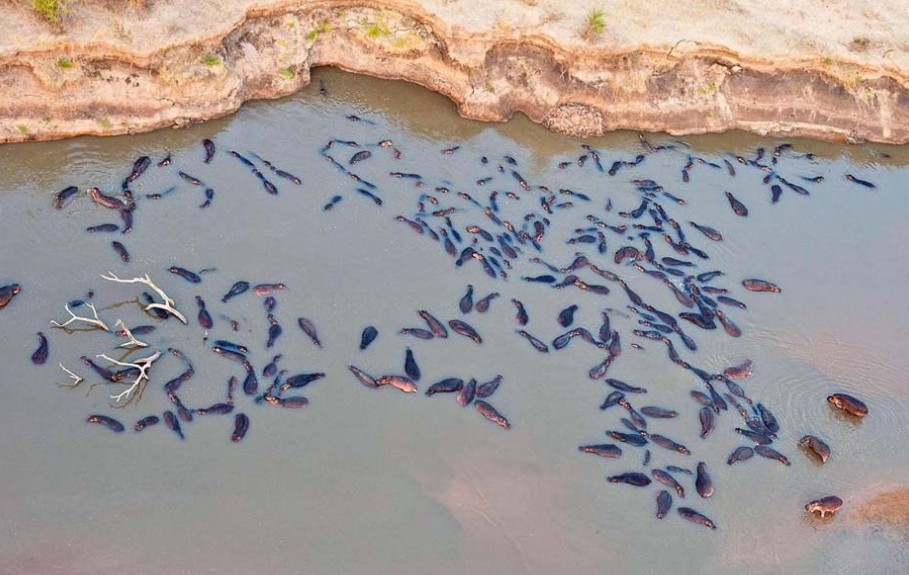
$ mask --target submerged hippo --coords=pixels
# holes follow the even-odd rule
[[[805,505],[805,510],[811,513],[820,512],[821,517],[825,517],[827,513],[834,514],[843,506],[843,500],[837,496],[832,495],[811,501]]]

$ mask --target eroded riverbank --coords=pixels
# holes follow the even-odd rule
[[[0,4],[0,18],[8,30],[0,45],[0,142],[55,139],[87,134],[114,135],[189,124],[230,114],[247,101],[290,95],[309,83],[312,67],[333,66],[350,71],[417,83],[453,99],[462,117],[501,122],[519,111],[551,130],[586,137],[623,129],[689,134],[739,129],[767,135],[802,136],[833,141],[909,142],[909,16],[897,0],[834,6],[816,0],[792,9],[784,2],[752,6],[740,0],[691,2],[683,23],[671,3],[576,2],[569,11],[553,0],[518,0],[487,6],[477,0],[343,1],[234,0],[226,3],[159,0],[144,7],[86,3],[73,6],[63,22],[52,26],[20,4]],[[604,10],[602,32],[586,33],[585,20],[593,9]]]

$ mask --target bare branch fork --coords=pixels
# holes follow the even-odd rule
[[[129,398],[130,394],[144,381],[148,381],[148,370],[154,361],[158,359],[161,355],[161,351],[157,351],[149,356],[135,360],[133,363],[126,363],[115,360],[104,354],[100,354],[96,356],[116,365],[124,367],[131,367],[139,370],[139,373],[130,387],[126,390],[116,395],[112,395],[109,397],[119,403],[124,397]]]
[[[143,348],[148,346],[148,344],[137,339],[133,335],[122,319],[118,319],[115,325],[123,330],[125,335],[130,340],[118,346],[120,348]]]
[[[83,380],[83,378],[77,375],[73,372],[65,367],[62,363],[59,363],[60,368],[72,378],[75,382],[67,387],[75,387],[79,385]]]
[[[167,296],[165,292],[151,281],[148,273],[144,277],[138,277],[130,279],[121,279],[111,272],[106,275],[102,274],[101,277],[106,280],[124,284],[139,283],[145,285],[157,293],[162,299],[164,303],[152,303],[147,305],[144,309],[146,311],[153,309],[160,309],[174,316],[184,324],[188,323],[184,315],[176,309],[174,300]]]
[[[108,326],[99,318],[96,308],[92,303],[86,302],[85,304],[93,311],[94,319],[85,317],[78,316],[69,309],[68,304],[65,304],[65,310],[72,316],[69,320],[62,324],[55,321],[50,322],[53,327],[64,328],[74,321],[82,321],[106,331],[110,331]]]

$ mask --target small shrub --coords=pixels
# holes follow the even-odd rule
[[[27,134],[28,132],[28,128],[27,126],[23,124],[18,124],[17,127],[18,131],[23,134]]]
[[[221,58],[216,55],[206,55],[201,59],[202,63],[206,64],[208,66],[216,66],[221,64]]]
[[[295,77],[295,73],[292,71],[288,69],[283,69],[278,71],[278,74],[283,77],[287,79],[292,79]]]
[[[63,69],[69,69],[73,67],[73,62],[68,59],[64,57],[60,57],[57,62],[57,66]]]
[[[58,22],[67,8],[66,7],[64,0],[31,0],[32,7],[37,13],[50,22]]]
[[[590,41],[603,34],[606,28],[605,15],[604,11],[600,9],[591,9],[588,13],[585,19],[585,25],[582,37],[586,40]]]

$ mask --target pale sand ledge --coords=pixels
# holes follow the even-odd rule
[[[740,129],[763,134],[809,137],[837,141],[909,142],[909,7],[904,0],[764,0],[670,0],[575,0],[389,0],[148,0],[148,8],[125,7],[119,0],[84,0],[74,3],[65,25],[56,28],[37,19],[23,0],[0,0],[0,142],[53,139],[87,134],[111,135],[180,126],[233,113],[246,100],[286,96],[308,84],[312,66],[329,65],[356,72],[414,82],[452,98],[465,118],[502,122],[518,111],[553,130],[584,137],[621,129],[691,134]],[[606,30],[593,41],[581,38],[585,17],[592,8],[604,9]]]

